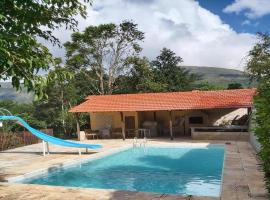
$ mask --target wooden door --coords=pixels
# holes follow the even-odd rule
[[[125,119],[125,129],[135,129],[135,116],[126,116]]]

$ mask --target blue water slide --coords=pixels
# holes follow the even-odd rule
[[[40,131],[33,128],[25,121],[21,118],[16,116],[0,116],[0,121],[5,121],[3,120],[10,121],[14,121],[19,122],[19,124],[26,128],[28,131],[40,139],[46,142],[48,142],[56,145],[70,147],[78,148],[97,149],[102,148],[102,145],[96,144],[83,144],[69,141],[60,139],[46,134]]]

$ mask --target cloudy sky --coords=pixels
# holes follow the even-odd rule
[[[97,25],[101,23],[119,23],[124,20],[131,20],[138,24],[139,29],[145,33],[145,39],[142,45],[144,50],[141,55],[154,59],[159,53],[162,47],[166,47],[171,49],[184,59],[184,65],[206,66],[231,68],[243,70],[247,54],[256,41],[255,33],[259,31],[264,32],[269,31],[270,9],[270,0],[166,0],[93,0],[93,6],[88,8],[88,16],[86,20],[78,17],[79,23],[79,30],[83,31],[86,26],[93,25]],[[61,30],[54,33],[60,38],[62,42],[69,40],[71,32]],[[49,46],[54,55],[64,57],[64,49]]]

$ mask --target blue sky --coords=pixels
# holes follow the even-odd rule
[[[254,18],[251,19],[246,16],[245,15],[245,11],[250,10],[249,8],[243,8],[243,10],[239,13],[228,13],[224,12],[224,8],[225,8],[229,5],[233,4],[236,1],[232,0],[198,0],[200,5],[203,7],[216,14],[221,18],[221,20],[230,25],[233,29],[239,33],[242,32],[256,33],[259,32],[269,32],[270,30],[269,24],[270,20],[270,14],[266,14],[262,16]],[[254,0],[248,0],[251,2]],[[268,0],[268,1],[270,5],[270,0]]]
[[[150,60],[155,58],[163,47],[171,48],[177,55],[182,57],[184,61],[183,65],[222,67],[240,70],[244,70],[246,63],[249,50],[253,47],[257,40],[255,33],[259,31],[264,32],[269,31],[270,11],[270,0],[168,0],[94,0],[92,6],[88,7],[88,16],[85,20],[78,16],[79,26],[79,30],[82,31],[89,25],[98,25],[102,23],[114,23],[118,24],[125,20],[130,20],[138,24],[138,28],[145,33],[145,38],[142,44],[143,50],[140,56],[147,56]],[[63,42],[70,40],[71,31],[59,30],[54,33]],[[47,44],[54,55],[60,57],[65,57],[65,50]]]

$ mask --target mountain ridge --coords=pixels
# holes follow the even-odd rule
[[[199,82],[209,82],[210,84],[214,84],[217,86],[222,87],[226,89],[229,83],[239,83],[243,85],[243,87],[250,87],[255,86],[255,83],[250,82],[249,76],[246,72],[234,69],[225,68],[217,67],[197,66],[184,66],[184,68],[195,74],[200,75],[200,76],[202,80],[198,81]]]

